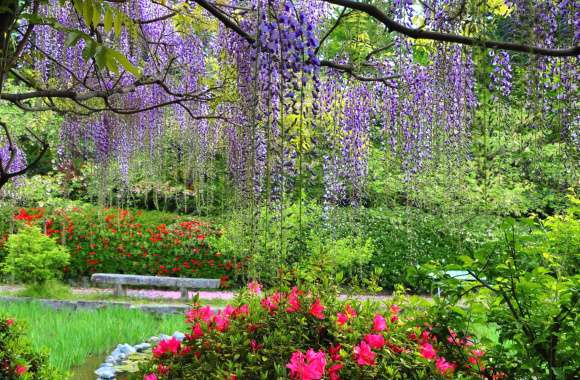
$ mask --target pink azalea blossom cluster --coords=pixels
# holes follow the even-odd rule
[[[391,304],[385,312],[374,312],[354,301],[340,301],[318,296],[316,292],[293,287],[288,291],[263,292],[260,283],[252,280],[243,299],[248,302],[237,306],[228,305],[223,310],[214,310],[208,306],[197,306],[186,313],[186,321],[191,328],[182,343],[173,338],[159,343],[153,350],[154,360],[152,370],[144,375],[144,380],[170,379],[173,374],[171,366],[178,366],[180,362],[202,367],[211,374],[222,374],[224,362],[235,356],[241,367],[225,375],[224,379],[253,378],[256,366],[244,367],[245,360],[260,360],[259,371],[268,371],[266,358],[279,357],[287,347],[270,339],[286,327],[293,330],[288,360],[285,365],[292,380],[336,380],[352,378],[353,373],[374,373],[400,355],[398,362],[409,362],[417,368],[427,369],[431,373],[450,378],[459,372],[468,371],[483,379],[498,380],[503,377],[484,369],[484,350],[475,348],[473,338],[459,334],[449,328],[448,339],[437,338],[431,328],[424,329],[412,323],[413,319],[402,313],[401,306]],[[469,361],[462,362],[449,350],[464,350]],[[216,364],[208,364],[205,360],[214,360]],[[302,326],[303,333],[296,329]]]

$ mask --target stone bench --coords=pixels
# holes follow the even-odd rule
[[[181,297],[184,301],[189,299],[188,294],[188,289],[201,289],[208,288],[217,289],[220,285],[220,279],[208,279],[169,277],[119,274],[100,273],[96,273],[91,276],[91,281],[96,284],[114,285],[114,296],[127,296],[126,286],[150,286],[172,288],[178,288],[181,293]]]
[[[451,278],[453,278],[462,281],[476,281],[476,278],[467,271],[459,270],[450,270],[445,272],[445,275]],[[439,286],[437,288],[437,296],[441,297],[441,290]],[[434,278],[434,274],[430,276]]]

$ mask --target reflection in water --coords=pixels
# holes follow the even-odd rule
[[[97,355],[89,357],[81,366],[72,369],[73,373],[69,380],[96,380],[96,376],[94,372],[103,362],[107,354]],[[117,376],[116,380],[126,380],[128,377],[122,374]]]

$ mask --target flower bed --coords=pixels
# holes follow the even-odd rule
[[[21,209],[14,215],[15,223],[41,226],[47,235],[53,237],[68,247],[71,254],[70,264],[65,269],[66,277],[76,279],[97,272],[129,274],[160,275],[187,277],[221,278],[223,286],[242,269],[242,263],[226,258],[209,244],[208,238],[219,238],[221,232],[208,223],[176,216],[169,217],[161,223],[157,220],[152,220],[147,213],[116,209],[103,209],[92,207],[84,207],[67,210]]]
[[[236,304],[216,312],[207,307],[195,307],[187,313],[187,321],[191,329],[182,342],[173,338],[161,342],[154,348],[151,361],[144,366],[138,378],[148,380],[183,378],[242,379],[262,379],[287,378],[305,380],[331,379],[424,379],[460,377],[468,378],[501,379],[502,375],[494,372],[489,360],[475,338],[453,331],[450,327],[431,326],[425,322],[426,316],[416,311],[401,310],[395,303],[385,308],[370,302],[340,301],[328,291],[312,291],[295,287],[261,296],[257,285],[253,284],[250,291],[241,295]]]
[[[5,380],[15,380],[19,379],[34,380],[59,380],[64,377],[47,364],[47,356],[43,354],[31,351],[29,341],[24,337],[22,327],[12,319],[0,316],[0,379]]]

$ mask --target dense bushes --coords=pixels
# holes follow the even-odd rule
[[[224,284],[241,269],[243,263],[230,260],[214,249],[208,242],[209,237],[219,237],[220,232],[207,223],[200,221],[166,214],[91,207],[75,207],[66,209],[21,209],[13,217],[17,223],[16,228],[26,225],[40,226],[46,235],[52,237],[68,248],[71,254],[70,263],[65,269],[67,278],[77,279],[95,272],[125,273],[155,275],[221,278]]]
[[[154,349],[152,361],[143,366],[139,379],[173,379],[192,378],[215,379],[273,379],[288,378],[304,380],[331,379],[425,379],[448,378],[456,374],[460,377],[501,378],[474,337],[447,328],[446,336],[437,336],[435,327],[424,324],[426,318],[420,311],[403,309],[395,304],[381,305],[368,302],[362,303],[354,300],[340,301],[329,287],[311,289],[294,287],[259,296],[257,283],[251,283],[249,292],[238,298],[236,306],[229,306],[215,314],[209,307],[195,307],[186,316],[191,329],[182,343],[174,339],[160,342]]]
[[[23,330],[19,323],[13,320],[0,315],[0,379],[5,380],[60,380],[64,378],[64,375],[60,374],[48,365],[46,355],[42,353],[32,352],[30,349],[30,343],[23,334]]]

